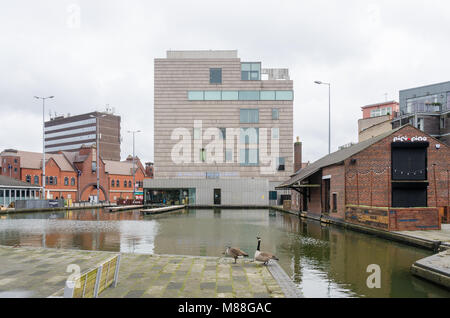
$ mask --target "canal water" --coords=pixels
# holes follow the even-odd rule
[[[414,261],[433,254],[429,251],[412,247],[334,226],[321,224],[315,221],[303,220],[295,216],[267,209],[259,210],[203,210],[197,209],[145,217],[138,211],[111,213],[101,210],[84,210],[49,213],[17,214],[0,216],[0,244],[56,248],[114,251],[149,254],[173,254],[207,256],[221,256],[227,245],[236,246],[247,252],[252,257],[256,249],[258,235],[262,238],[261,250],[274,253],[280,259],[279,263],[306,297],[450,297],[450,292],[413,276],[409,272],[410,266]],[[381,270],[381,288],[368,289],[366,282],[371,273],[367,272],[367,267],[372,264],[379,265]]]

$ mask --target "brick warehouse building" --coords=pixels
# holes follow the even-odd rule
[[[70,199],[74,201],[88,201],[90,196],[97,196],[97,182],[95,145],[82,147],[76,152],[60,152],[56,154],[46,154],[46,191],[51,199],[59,198]],[[120,198],[131,199],[133,195],[132,156],[125,161],[104,160],[100,157],[99,169],[100,200],[114,202]],[[34,185],[42,186],[42,153],[29,152],[8,149],[0,153],[0,174]],[[143,180],[145,176],[145,170],[139,159],[135,157],[135,178],[138,192],[142,192]],[[114,180],[114,186],[111,185]]]
[[[292,189],[292,210],[303,212],[315,218],[326,218],[358,224],[386,230],[413,230],[438,229],[442,220],[446,221],[450,204],[449,174],[450,164],[450,147],[411,125],[406,125],[396,129],[328,155],[300,170],[278,188]]]

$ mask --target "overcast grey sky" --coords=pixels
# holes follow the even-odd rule
[[[328,87],[314,84],[314,79],[332,83],[332,152],[340,145],[357,140],[357,119],[361,117],[360,106],[385,101],[386,92],[389,100],[398,100],[398,90],[450,80],[450,2],[446,0],[370,1],[358,0],[320,1],[267,0],[248,1],[244,0],[152,1],[94,1],[90,0],[12,1],[0,0],[0,149],[11,148],[42,152],[42,105],[33,96],[55,95],[55,99],[47,102],[46,119],[49,110],[61,114],[76,114],[103,109],[107,103],[122,117],[122,158],[132,152],[131,135],[125,132],[129,129],[142,129],[136,140],[137,155],[145,161],[153,160],[153,58],[165,56],[165,50],[237,49],[241,60],[262,61],[264,67],[289,68],[295,91],[294,112],[294,135],[303,140],[303,159],[313,161],[326,154],[328,149]]]

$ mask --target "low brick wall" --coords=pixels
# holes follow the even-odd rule
[[[428,230],[440,230],[441,226],[439,212],[438,208],[388,208],[379,207],[357,206],[350,205],[346,206],[345,221],[354,224],[366,226],[377,229],[381,229],[391,231],[405,231]]]
[[[360,206],[347,206],[345,213],[345,221],[351,223],[370,227],[378,229],[389,230],[389,217],[387,208],[368,207]]]
[[[391,208],[389,212],[389,229],[392,231],[405,231],[428,230],[441,230],[441,224],[439,218],[439,212],[437,208]]]

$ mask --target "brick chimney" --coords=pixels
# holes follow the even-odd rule
[[[299,139],[298,135],[296,138],[296,142],[294,144],[294,173],[295,173],[302,168],[302,144],[299,140]]]

